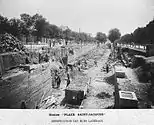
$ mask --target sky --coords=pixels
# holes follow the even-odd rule
[[[74,31],[79,31],[79,27],[81,32],[91,33],[94,35],[98,32],[102,32],[108,34],[108,31],[113,28],[118,28],[120,31],[122,35],[126,33],[130,33],[134,31],[137,27],[141,27],[146,26],[146,24],[154,18],[154,0],[0,0],[0,14],[6,17],[11,18],[15,17],[16,18],[20,18],[20,14],[23,13],[27,13],[31,15],[33,15],[37,13],[41,14],[52,24],[59,26],[64,25],[62,26],[67,26]]]

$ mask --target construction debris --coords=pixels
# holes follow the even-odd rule
[[[112,97],[111,96],[110,94],[105,92],[100,92],[102,93],[98,93],[96,96],[101,99],[108,98]]]
[[[56,98],[52,95],[53,96],[49,96],[43,100],[42,101],[40,105],[38,107],[41,109],[47,109],[56,107],[57,103],[56,105],[57,101]]]
[[[0,53],[10,52],[14,52],[23,51],[25,50],[25,48],[22,43],[22,42],[17,39],[17,38],[10,34],[6,33],[1,35],[0,36]]]

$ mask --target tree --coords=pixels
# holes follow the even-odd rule
[[[22,34],[24,29],[24,25],[22,21],[19,19],[13,18],[9,20],[9,27],[10,25],[9,29],[9,33],[10,33],[15,36],[18,37]]]
[[[133,40],[133,38],[132,34],[127,34],[123,35],[120,39],[120,43],[127,44],[132,44]]]
[[[7,18],[0,15],[0,34],[7,32],[10,33],[15,36],[21,38],[26,38],[26,41],[33,40],[28,38],[33,38],[36,36],[38,40],[42,37],[48,38],[65,39],[66,41],[71,40],[84,42],[89,41],[95,41],[95,39],[86,33],[82,32],[82,33],[75,32],[68,28],[68,26],[60,27],[57,26],[53,24],[50,24],[42,15],[38,14],[36,14],[32,16],[26,13],[22,13],[21,15],[20,13],[20,19],[14,18],[13,18],[9,20]],[[105,35],[106,34],[102,35],[105,36]]]
[[[133,33],[133,39],[135,44],[144,45],[148,42],[147,41],[148,37],[147,39],[146,28],[144,27],[140,27],[142,28],[137,28]]]
[[[55,25],[51,24],[50,23],[48,27],[49,29],[49,34],[50,38],[61,38],[62,36],[61,31],[60,33],[60,28]]]
[[[139,27],[134,30],[133,35],[133,39],[136,45],[137,44],[141,45],[150,44],[154,44],[153,40],[154,42],[154,34],[153,36],[154,28],[154,18],[153,20],[149,22],[146,26],[147,27]]]
[[[146,30],[147,38],[147,42],[154,44],[154,33],[153,35],[154,31],[154,18],[153,20],[149,22],[146,26]]]
[[[70,37],[71,33],[71,31],[68,27],[67,29],[63,31],[63,33],[65,40],[67,40],[68,41]]]
[[[9,31],[9,26],[8,19],[7,18],[0,15],[0,34],[4,33]]]
[[[70,40],[71,33],[72,31],[66,26],[67,27],[63,27],[62,31],[63,29],[63,38],[65,39],[65,43],[67,46],[68,40]]]
[[[112,43],[116,40],[120,38],[121,34],[119,30],[120,29],[115,28],[113,29],[112,29],[109,31],[108,38]]]
[[[35,26],[36,32],[35,30],[35,34],[37,37],[39,39],[45,35],[45,30],[48,25],[46,21],[47,20],[43,18],[41,19],[36,20]]]
[[[96,36],[96,40],[97,40],[101,43],[106,42],[107,38],[105,33],[99,32],[98,32]]]
[[[20,18],[25,24],[27,28],[28,28],[32,27],[34,23],[34,19],[32,18],[33,17],[28,14],[24,13],[22,14],[20,14]]]
[[[23,23],[22,32],[23,35],[27,38],[28,38],[28,36],[32,35],[35,30],[34,29],[34,19],[32,18],[33,17],[28,14],[24,13],[22,14],[20,14],[20,18]],[[25,40],[28,41],[28,39]]]
[[[73,40],[76,40],[74,41],[78,43],[80,40],[80,36],[78,32],[72,31],[71,34],[71,38],[72,36]]]

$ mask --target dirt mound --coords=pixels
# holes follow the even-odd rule
[[[96,95],[96,96],[101,99],[108,98],[112,97],[111,96],[110,94],[105,92],[102,92]]]
[[[24,51],[25,49],[21,41],[20,42],[17,38],[10,34],[6,33],[1,35],[0,36],[0,53],[11,52],[13,52]]]

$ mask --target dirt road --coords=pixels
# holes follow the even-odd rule
[[[83,102],[83,108],[90,109],[95,109],[108,108],[114,105],[114,99],[113,94],[114,90],[114,86],[113,86],[109,84],[104,81],[104,77],[106,74],[106,72],[102,72],[101,70],[104,65],[105,67],[105,63],[107,62],[108,57],[110,53],[110,50],[107,49],[104,54],[105,55],[101,57],[97,62],[98,62],[98,66],[95,66],[91,68],[87,71],[87,74],[90,78],[91,76],[91,82],[89,88],[89,92],[86,99]]]

